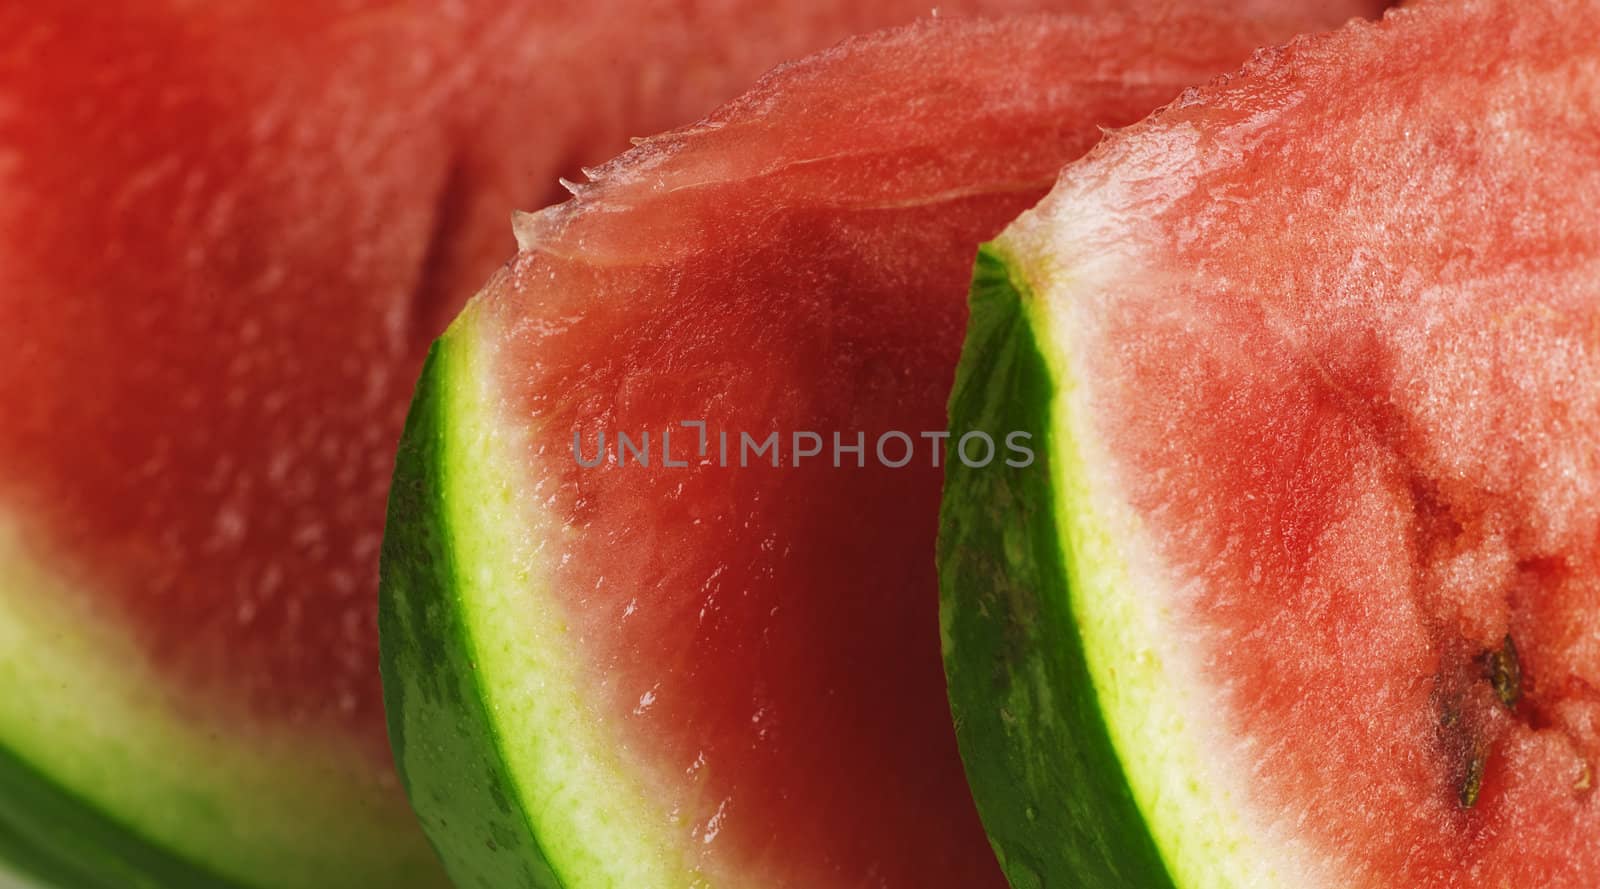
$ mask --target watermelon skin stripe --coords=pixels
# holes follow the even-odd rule
[[[564,885],[548,863],[501,762],[483,754],[500,749],[477,672],[464,655],[472,643],[451,592],[456,590],[456,563],[445,501],[447,406],[455,365],[462,361],[447,336],[432,346],[414,395],[397,456],[381,560],[382,594],[379,614],[382,668],[390,743],[408,796],[428,798],[429,836],[445,861],[460,861],[460,850],[445,848],[458,843],[469,848],[476,868],[471,875],[451,874],[463,884],[525,889],[561,889]]]
[[[950,697],[963,758],[991,842],[1014,889],[1041,889],[1048,875],[1071,874],[1078,885],[1100,889],[1171,889],[1175,885],[1128,782],[1091,679],[1084,642],[1071,614],[1073,586],[1056,513],[1051,410],[1057,387],[1024,304],[1023,288],[994,244],[979,252],[971,295],[971,320],[950,404],[952,440],[969,428],[1029,431],[1038,458],[1031,466],[970,468],[948,460],[938,553],[941,584],[941,624]],[[1050,689],[1075,689],[1072,698],[1060,701]]]
[[[245,889],[243,884],[218,876],[153,844],[37,772],[4,747],[0,745],[0,857],[45,885],[66,889]]]

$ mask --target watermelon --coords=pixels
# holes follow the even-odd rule
[[[1600,583],[1600,219],[1600,6],[1586,0],[1416,2],[1372,23],[1295,41],[1105,141],[982,253],[972,293],[973,319],[951,404],[952,430],[1001,427],[1033,434],[1041,457],[1026,467],[949,468],[939,549],[944,654],[962,751],[984,821],[1015,887],[1592,887],[1600,870]]]
[[[962,776],[939,664],[934,561],[944,410],[965,321],[964,298],[976,245],[1042,196],[1062,164],[1179,91],[1309,23],[1172,12],[1020,18],[991,23],[938,20],[856,40],[780,69],[700,123],[646,141],[577,184],[572,201],[517,220],[521,253],[485,287],[436,345],[418,387],[397,464],[383,554],[381,643],[391,738],[412,802],[460,886],[702,886],[1003,887]]]
[[[561,191],[555,179],[625,147],[626,137],[689,121],[773,64],[865,28],[912,19],[927,1],[658,4],[465,1],[433,7],[376,1],[0,4],[0,385],[0,847],[65,883],[97,886],[433,887],[445,882],[393,775],[381,709],[376,623],[377,554],[394,445],[427,344],[513,246],[505,224],[512,206],[537,206]],[[945,4],[956,11],[1037,4],[974,0]]]

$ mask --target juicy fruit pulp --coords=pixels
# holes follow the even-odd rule
[[[940,473],[926,449],[906,468],[821,457],[795,466],[787,444],[797,431],[873,444],[884,431],[937,431],[964,322],[963,298],[975,246],[1043,193],[1063,162],[1172,95],[1306,23],[1250,24],[1208,14],[1026,18],[999,24],[937,22],[858,41],[782,69],[701,124],[654,139],[596,171],[570,203],[518,221],[523,250],[442,338],[419,391],[398,466],[385,545],[383,639],[392,736],[414,802],[456,880],[549,885],[1002,886],[961,777],[938,665],[932,552]],[[784,464],[719,465],[717,432],[780,435]],[[577,464],[620,433],[651,436],[654,464]],[[707,424],[711,447],[682,467],[661,466],[661,438],[670,433],[679,459],[695,452],[694,420]]]
[[[545,202],[557,175],[617,150],[629,135],[688,121],[771,64],[858,30],[920,15],[925,2],[637,4],[472,1],[423,14],[403,3],[97,4],[87,8],[8,3],[0,22],[0,330],[8,336],[0,370],[0,748],[137,837],[234,879],[265,885],[439,885],[442,881],[390,775],[378,689],[373,584],[393,443],[424,347],[511,245],[504,228],[509,208]],[[0,821],[15,820],[46,846],[77,834],[46,821],[22,774],[0,769]],[[125,850],[62,850],[59,855],[94,869]]]
[[[1600,548],[1600,399],[1590,382],[1600,370],[1600,224],[1600,59],[1590,38],[1600,14],[1592,3],[1517,4],[1425,2],[1261,57],[1225,83],[1194,91],[1150,121],[1111,138],[994,244],[954,407],[957,429],[1019,405],[1053,445],[1031,481],[952,472],[941,554],[951,691],[980,806],[999,850],[1048,883],[1085,879],[1093,832],[1053,833],[1011,813],[1020,806],[1097,807],[1146,830],[1161,876],[1177,886],[1260,885],[1367,887],[1589,886],[1600,869],[1600,807],[1591,791],[1600,754]],[[1068,783],[1088,749],[1116,779]],[[1105,885],[1151,885],[1123,874],[1098,874]]]

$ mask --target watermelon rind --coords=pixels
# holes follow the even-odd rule
[[[29,842],[14,832],[9,824],[0,824],[0,889],[42,889],[46,887],[69,887],[83,884],[81,880],[70,870],[45,857]]]
[[[1135,592],[1160,582],[1138,557],[1148,549],[1137,519],[1117,494],[1087,423],[1083,379],[1066,347],[1071,335],[1033,294],[1042,290],[1040,276],[1069,288],[1099,273],[1093,266],[1060,270],[1051,253],[1012,235],[1018,225],[980,251],[971,298],[972,316],[950,405],[952,440],[971,428],[1031,433],[1038,459],[1027,467],[968,467],[948,460],[939,545],[942,640],[952,707],[965,766],[990,840],[1015,889],[1061,884],[1134,889],[1301,885],[1272,840],[1255,830],[1232,793],[1235,781],[1212,779],[1232,765],[1197,724],[1186,665],[1167,617]]]
[[[117,889],[121,887],[195,887],[199,889],[242,889],[243,884],[220,877],[159,848],[52,783],[8,751],[0,747],[0,858],[46,886],[88,889]]]
[[[376,770],[365,755],[331,736],[288,728],[223,730],[176,704],[169,685],[152,671],[132,640],[87,606],[79,582],[42,565],[25,543],[21,523],[0,517],[0,643],[0,860],[48,885],[89,889],[137,887],[172,889],[318,889],[349,886],[438,887],[444,878],[418,830],[397,794],[372,787]]]
[[[942,641],[958,738],[972,785],[981,790],[976,799],[996,852],[1014,889],[1044,887],[1044,874],[1073,873],[1087,886],[1173,886],[1123,771],[1090,679],[1084,642],[1070,617],[1072,602],[1064,552],[1071,551],[1057,524],[1054,471],[1059,451],[1049,425],[1057,387],[1019,290],[999,249],[991,243],[979,251],[970,299],[971,318],[950,404],[952,437],[969,428],[1029,433],[1037,458],[1030,466],[969,469],[960,461],[947,464],[939,543]],[[1074,688],[1082,692],[1068,700],[1055,700],[1054,688]]]
[[[567,885],[633,887],[703,887],[711,885],[658,827],[672,820],[651,801],[582,691],[575,643],[557,600],[537,575],[543,548],[561,546],[562,526],[537,515],[542,495],[523,486],[527,434],[499,421],[487,338],[478,333],[479,315],[470,306],[433,348],[419,382],[397,459],[383,549],[380,615],[384,685],[391,741],[403,780],[433,842],[458,885],[550,889]]]

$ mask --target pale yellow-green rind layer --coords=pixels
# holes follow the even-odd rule
[[[1055,386],[1048,410],[1050,475],[1059,542],[1071,588],[1070,607],[1104,722],[1134,797],[1174,884],[1181,889],[1311,889],[1322,886],[1302,849],[1251,803],[1249,760],[1227,728],[1224,703],[1214,678],[1202,675],[1193,636],[1184,630],[1179,596],[1142,519],[1123,496],[1097,424],[1116,422],[1091,400],[1093,377],[1084,371],[1084,355],[1096,348],[1094,311],[1113,283],[1139,280],[1137,258],[1102,244],[1088,228],[1110,211],[1053,197],[1043,209],[1024,214],[992,247],[1027,293],[1022,307]]]
[[[445,879],[396,787],[383,787],[382,766],[337,737],[224,719],[190,700],[199,713],[180,713],[173,685],[151,669],[133,642],[87,604],[93,596],[35,557],[16,514],[0,510],[0,735],[0,819],[8,835],[2,854],[9,859],[27,856],[49,864],[51,882],[74,886],[255,887],[262,889],[341,889],[352,886],[441,888]]]
[[[552,591],[546,566],[561,558],[568,529],[541,508],[553,492],[531,485],[529,428],[503,420],[505,395],[494,369],[494,331],[480,330],[481,312],[471,306],[434,347],[413,402],[397,468],[384,547],[381,622],[386,701],[397,758],[414,805],[453,878],[463,887],[622,889],[704,887],[712,883],[671,818],[649,795],[637,753],[625,749],[599,710],[602,694],[580,660],[583,642],[564,618],[565,603]],[[549,460],[570,453],[558,445]]]

